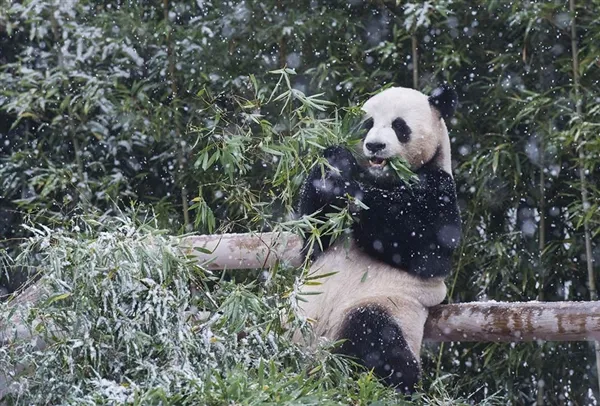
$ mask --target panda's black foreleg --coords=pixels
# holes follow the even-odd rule
[[[382,379],[389,385],[404,393],[409,394],[413,392],[420,378],[420,364],[410,349],[404,337],[400,327],[383,307],[376,305],[367,305],[353,310],[346,316],[341,329],[339,339],[345,339],[339,350],[343,354],[347,355],[356,359],[358,363],[374,371],[375,375]]]
[[[451,176],[441,170],[434,171],[420,171],[420,182],[409,187],[403,184],[390,189],[385,189],[371,185],[364,186],[362,202],[370,209],[359,212],[359,220],[353,223],[353,235],[359,247],[370,256],[391,266],[423,278],[444,277],[450,274],[453,254],[459,243],[461,233],[460,214],[457,202],[454,182]]]
[[[300,197],[299,212],[300,216],[313,214],[319,212],[316,216],[319,220],[327,220],[327,215],[339,210],[332,206],[343,207],[345,203],[344,198],[348,195],[355,197],[361,195],[361,190],[359,185],[354,179],[359,168],[355,158],[346,148],[337,146],[327,148],[323,153],[328,162],[329,166],[315,165],[303,185]],[[313,259],[330,246],[331,237],[323,234],[320,238],[323,249],[315,243],[312,255]],[[304,255],[308,254],[309,246],[309,241],[305,240],[303,249]]]

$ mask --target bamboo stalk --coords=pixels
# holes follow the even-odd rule
[[[413,72],[413,88],[417,90],[419,89],[418,84],[419,86],[418,59],[418,44],[416,34],[416,28],[411,37],[412,56]]]
[[[175,54],[172,41],[171,34],[172,29],[169,23],[169,18],[168,14],[169,6],[169,0],[163,0],[163,14],[166,27],[167,52],[168,62],[168,68],[172,97],[172,101],[175,101],[178,97],[178,90],[175,71]],[[179,141],[177,158],[178,162],[178,169],[180,174],[185,162],[185,155],[182,136],[177,115],[175,115],[175,125],[176,137]],[[184,220],[184,229],[188,232],[190,227],[189,208],[187,188],[182,180],[181,194],[182,208]]]
[[[545,144],[544,139],[545,135],[541,133],[540,138],[539,153],[540,175],[539,183],[540,193],[539,209],[540,213],[539,232],[539,236],[538,267],[541,281],[540,283],[537,300],[544,300],[545,274],[546,274],[544,254],[545,246],[546,246],[545,241],[546,225],[545,220],[546,207],[545,186]],[[537,385],[536,405],[541,406],[544,404],[544,386]],[[538,364],[537,371],[537,376],[541,376],[541,366]],[[548,134],[550,134],[552,130],[552,123],[550,120]]]
[[[539,211],[540,217],[538,234],[539,238],[538,253],[538,267],[540,279],[540,283],[537,300],[543,300],[544,298],[545,275],[546,273],[544,257],[544,251],[546,247],[545,235],[546,233],[546,207],[545,184],[545,134],[540,134],[539,153],[539,163],[540,167],[539,188],[540,197],[539,204]],[[552,121],[549,124],[548,134],[550,134],[552,130]]]
[[[539,236],[539,250],[540,262],[542,261],[543,253],[545,249],[545,234],[546,230],[545,223],[545,212],[546,208],[545,193],[545,174],[544,170],[545,162],[545,146],[544,137],[542,134],[540,137],[539,155],[540,163],[540,175],[539,184],[540,198],[539,207],[540,213]]]
[[[591,234],[585,211],[589,209],[589,201],[588,192],[586,184],[585,168],[583,163],[585,156],[584,152],[585,142],[583,138],[581,142],[578,146],[579,170],[581,199],[584,212],[584,222],[583,220],[587,271],[588,277],[588,287],[590,294],[590,300],[594,301],[597,300],[596,286],[593,265],[593,257],[591,241]],[[580,83],[577,36],[576,21],[576,7],[575,0],[570,0],[569,3],[571,18],[571,37],[572,59],[573,83],[576,107],[577,121],[581,120],[582,114],[582,102],[580,92]],[[598,386],[600,392],[600,341],[595,341],[594,345],[595,351]]]
[[[582,115],[582,104],[579,87],[580,87],[579,71],[578,50],[576,34],[575,13],[575,4],[574,0],[570,0],[570,7],[572,16],[571,33],[573,69],[573,84],[576,102],[576,112],[579,120]],[[593,271],[593,258],[592,253],[591,238],[588,221],[584,219],[584,230],[585,242],[586,260],[588,276],[588,282],[591,300],[597,300],[595,278]],[[589,207],[589,199],[586,183],[585,169],[582,162],[585,157],[584,150],[584,142],[582,141],[579,146],[578,156],[580,160],[579,167],[579,173],[581,184],[581,192],[583,208],[584,210]]]
[[[84,167],[83,162],[81,158],[82,153],[79,144],[76,134],[73,134],[72,139],[74,152],[77,168],[77,173],[79,178],[77,183],[81,182],[85,182],[84,175]]]

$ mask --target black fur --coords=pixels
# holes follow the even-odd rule
[[[412,132],[410,128],[407,124],[404,119],[398,117],[392,121],[392,128],[395,132],[398,139],[400,143],[406,143],[410,141],[410,136]]]
[[[346,194],[361,199],[362,195],[359,185],[353,179],[359,176],[359,167],[356,160],[348,150],[339,146],[326,148],[324,155],[330,165],[338,170],[333,170],[324,165],[315,165],[305,181],[301,194],[299,210],[301,215],[310,215],[320,210],[318,218],[325,221],[328,214],[340,211],[332,206],[345,207]],[[330,236],[325,235],[320,238],[324,251],[330,246]],[[320,247],[314,246],[312,256],[314,260],[321,252]],[[305,240],[304,253],[307,254],[308,247]]]
[[[447,276],[451,269],[451,258],[460,238],[460,218],[456,198],[454,182],[450,175],[441,170],[426,167],[418,171],[419,183],[409,186],[402,184],[390,189],[384,189],[371,185],[363,185],[363,202],[370,209],[361,211],[357,220],[353,225],[353,236],[360,248],[373,257],[392,266],[400,268],[421,277]]]
[[[447,276],[451,269],[451,257],[459,242],[461,230],[459,210],[457,205],[454,181],[449,174],[438,168],[426,165],[416,172],[419,177],[419,183],[410,186],[400,182],[389,185],[381,185],[374,182],[365,174],[349,151],[341,147],[333,147],[326,150],[325,155],[332,166],[340,165],[340,173],[327,169],[324,178],[319,167],[314,168],[305,183],[300,204],[300,215],[311,214],[321,209],[320,217],[326,219],[325,214],[335,212],[334,206],[344,206],[343,198],[347,194],[356,197],[370,209],[357,211],[352,229],[353,238],[361,249],[374,258],[392,266],[424,278]],[[321,238],[325,250],[329,245],[329,237]],[[321,252],[315,252],[314,257],[318,256]]]
[[[340,339],[346,339],[338,351],[356,359],[358,363],[369,369],[373,369],[374,373],[383,379],[388,385],[393,386],[403,393],[412,393],[420,378],[420,368],[417,360],[409,348],[398,325],[383,307],[375,305],[370,305],[354,309],[346,316],[341,329]]]
[[[446,120],[453,116],[457,106],[458,98],[456,91],[449,84],[444,84],[439,87],[435,89],[429,97],[429,101],[431,105],[435,107],[440,113],[443,119]]]

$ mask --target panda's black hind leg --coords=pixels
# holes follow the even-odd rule
[[[373,369],[374,373],[389,385],[404,393],[411,394],[420,378],[420,367],[417,360],[409,348],[399,325],[394,321],[385,308],[377,305],[368,305],[354,309],[348,313],[343,323],[339,339],[346,339],[338,351],[344,354],[356,358],[357,362],[369,369]]]

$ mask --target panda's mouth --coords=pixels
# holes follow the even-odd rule
[[[382,158],[377,157],[373,157],[369,159],[369,161],[370,167],[375,168],[383,168],[386,164],[386,160]]]

